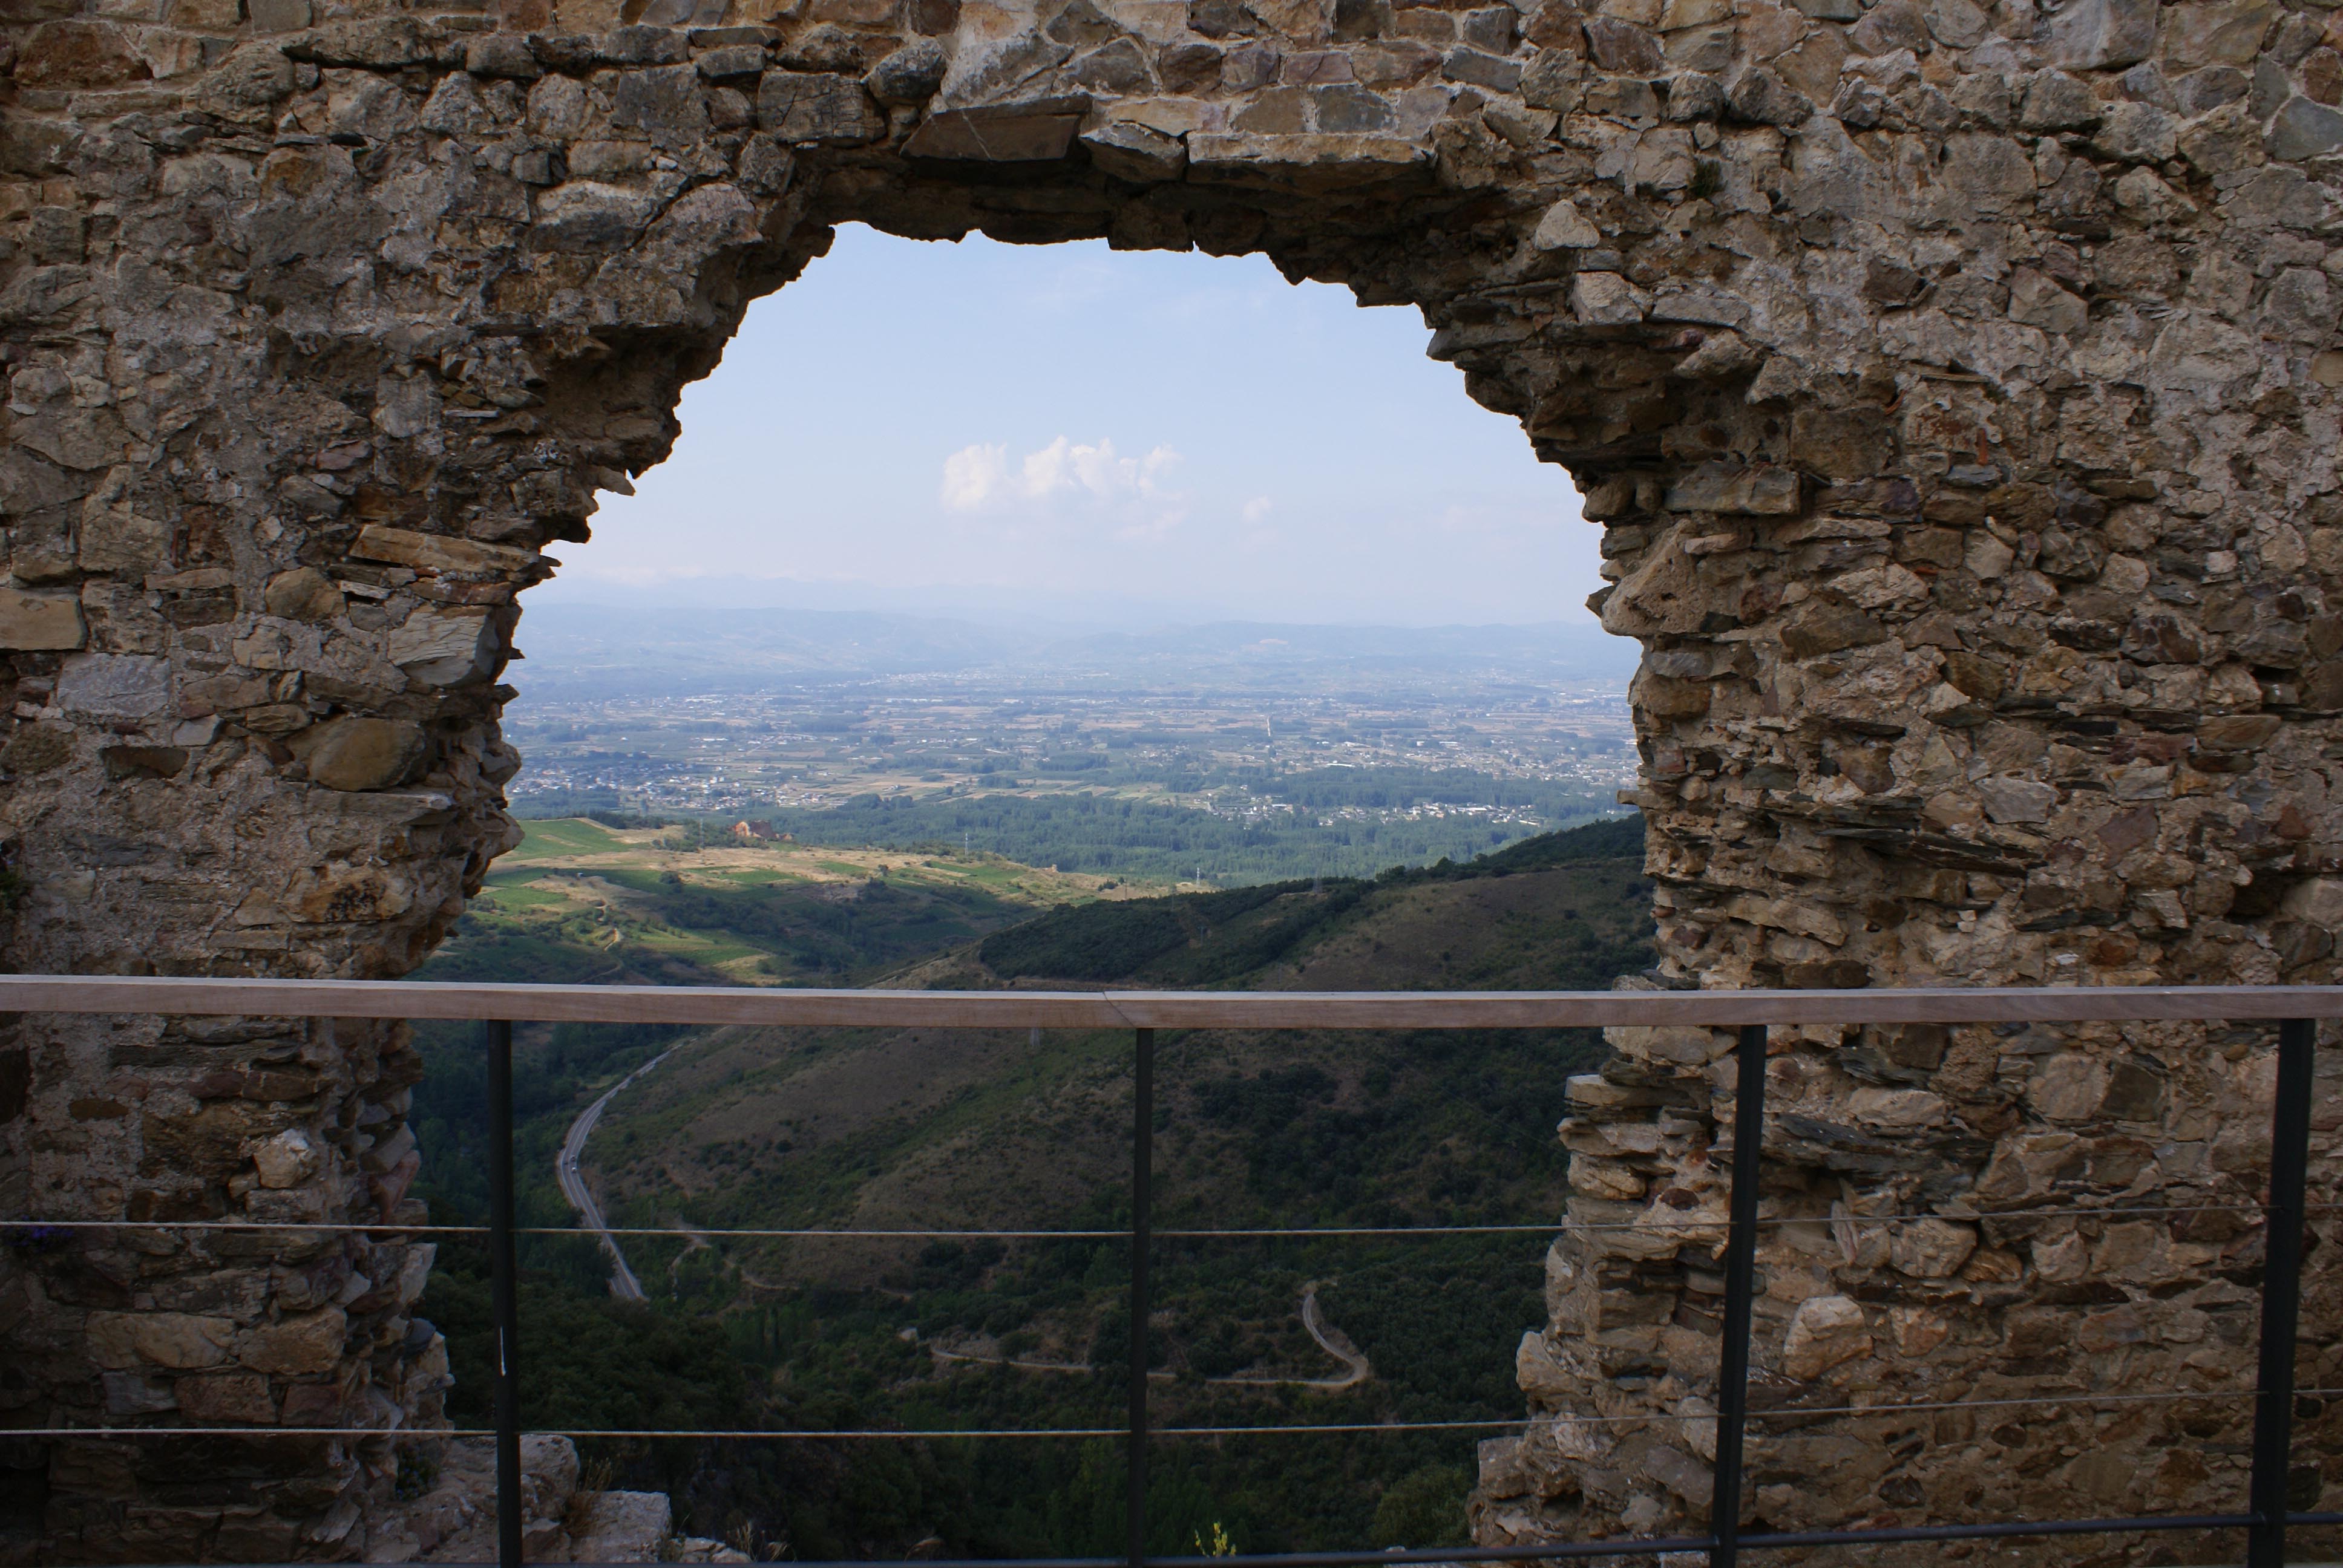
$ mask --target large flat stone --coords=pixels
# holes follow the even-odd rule
[[[453,537],[428,534],[377,525],[362,528],[350,553],[358,558],[403,565],[420,570],[456,574],[501,574],[528,569],[539,559],[536,552]]]
[[[1802,487],[1795,470],[1774,466],[1744,467],[1720,462],[1699,464],[1668,490],[1665,504],[1670,510],[1761,516],[1795,516],[1802,509]]]
[[[406,621],[389,633],[385,650],[387,658],[412,677],[433,686],[452,686],[487,671],[495,657],[493,624],[484,613],[425,607],[416,609]]]
[[[2054,64],[2074,70],[2096,70],[2131,64],[2147,58],[2156,42],[2159,8],[2157,0],[2074,0],[2051,19],[2049,34],[2049,53]]]
[[[338,790],[357,792],[394,788],[407,781],[427,753],[427,739],[421,728],[410,722],[350,715],[316,727],[297,737],[293,749],[306,761],[311,780]]]
[[[157,657],[91,653],[70,658],[59,676],[56,691],[58,705],[70,714],[102,719],[143,719],[160,716],[169,705],[171,666],[169,660]]]
[[[1121,121],[1110,124],[1081,136],[1095,165],[1110,175],[1134,183],[1160,183],[1179,179],[1185,167],[1188,151],[1181,138],[1134,122]]]
[[[1081,125],[1080,113],[991,113],[981,111],[944,111],[926,118],[904,146],[905,156],[935,160],[1002,164],[1054,162],[1066,156]]]
[[[858,77],[844,75],[767,71],[760,81],[756,108],[760,126],[781,142],[838,146],[857,146],[877,139],[885,131],[885,121]]]
[[[2297,95],[2283,105],[2274,118],[2265,142],[2269,156],[2285,161],[2298,161],[2327,155],[2343,146],[2343,112]]]
[[[1189,137],[1190,179],[1192,183],[1275,187],[1301,192],[1329,192],[1425,179],[1431,174],[1434,160],[1431,148],[1396,137],[1321,134],[1279,135],[1198,134]]]
[[[659,1561],[672,1532],[672,1508],[665,1493],[631,1492],[605,1492],[593,1494],[586,1511],[576,1549],[577,1561],[594,1563],[644,1563]]]
[[[31,592],[20,589],[0,588],[0,648],[31,651],[77,649],[86,640],[86,628],[77,597],[68,594]]]

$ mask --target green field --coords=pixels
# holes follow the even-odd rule
[[[548,979],[624,973],[646,983],[852,984],[1059,905],[1131,893],[1115,879],[1058,873],[977,855],[910,859],[887,849],[853,851],[778,843],[739,845],[727,834],[640,827],[615,829],[589,820],[528,821],[523,843],[500,863],[427,971],[439,978]]]
[[[525,821],[523,842],[506,856],[514,860],[538,860],[567,856],[607,854],[623,850],[627,844],[614,833],[595,823],[578,819]]]
[[[1408,767],[1274,769],[1199,762],[1194,769],[1127,769],[1122,751],[1101,751],[1058,778],[985,778],[940,789],[874,789],[817,809],[759,807],[752,813],[807,845],[927,856],[944,847],[970,846],[1010,861],[1099,875],[1171,880],[1196,878],[1225,887],[1312,875],[1372,875],[1390,866],[1470,859],[1562,826],[1598,819],[1614,812],[1613,791],[1577,781],[1496,777],[1464,768]],[[528,810],[549,816],[615,810],[618,796],[603,791],[529,797]],[[721,830],[729,818],[702,824]]]

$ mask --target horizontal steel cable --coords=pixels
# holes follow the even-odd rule
[[[1128,1426],[1015,1429],[524,1429],[532,1435],[640,1440],[883,1440],[1122,1438],[1129,1435]],[[1440,1422],[1387,1422],[1262,1425],[1161,1426],[1149,1429],[1152,1437],[1399,1433],[1414,1432],[1525,1429],[1543,1424],[1615,1425],[1715,1421],[1715,1415],[1655,1412],[1633,1415],[1548,1417],[1530,1416]],[[494,1429],[218,1426],[213,1427],[0,1428],[0,1438],[73,1439],[220,1437],[287,1438],[308,1437],[459,1439],[494,1438]],[[1914,1412],[2112,1403],[2182,1402],[2208,1399],[2250,1399],[2254,1390],[2218,1390],[2196,1392],[2050,1395],[1995,1399],[1751,1411],[1750,1417],[1804,1418],[1828,1415],[1885,1415]],[[2296,1397],[2343,1396],[2343,1389],[2296,1390]]]

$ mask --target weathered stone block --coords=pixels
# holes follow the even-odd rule
[[[162,715],[170,706],[171,662],[161,657],[86,653],[67,658],[56,682],[57,705],[71,714],[97,719],[146,719]]]
[[[1977,1232],[1973,1225],[1927,1218],[1898,1227],[1890,1245],[1895,1269],[1914,1278],[1938,1279],[1955,1276],[1977,1247]],[[1908,1330],[1898,1334],[1899,1342],[1910,1337]]]
[[[264,604],[269,614],[288,619],[320,624],[337,618],[345,608],[342,594],[333,581],[313,568],[302,567],[278,575],[269,580],[264,593]]]
[[[81,648],[86,638],[86,629],[78,598],[73,595],[32,593],[12,588],[0,588],[0,648],[28,650],[68,650]]]
[[[1581,272],[1572,279],[1568,299],[1573,315],[1584,325],[1595,327],[1627,327],[1642,323],[1650,307],[1648,296],[1614,272]]]
[[[294,32],[309,26],[312,15],[310,0],[246,0],[246,11],[256,31],[266,34]]]
[[[524,81],[536,81],[542,74],[542,66],[525,41],[509,34],[498,33],[476,36],[466,45],[465,69],[473,75]]]
[[[1889,633],[1875,618],[1851,606],[1824,602],[1803,610],[1782,628],[1781,638],[1784,648],[1797,658],[1808,658],[1885,641]]]
[[[190,1423],[207,1424],[251,1423],[274,1425],[279,1414],[266,1378],[254,1373],[229,1372],[179,1378],[173,1388],[181,1416]]]
[[[1477,49],[1461,46],[1448,51],[1443,57],[1442,73],[1449,79],[1510,94],[1518,90],[1523,69],[1522,62],[1488,54]]]
[[[1584,24],[1588,55],[1594,64],[1605,71],[1654,77],[1665,70],[1665,60],[1657,40],[1645,29],[1609,16],[1588,17]]]
[[[116,87],[151,77],[151,70],[125,30],[104,22],[58,21],[34,27],[18,48],[14,76],[19,86],[65,90]]]
[[[2287,101],[2273,121],[2265,144],[2271,157],[2294,162],[2324,156],[2343,146],[2343,111],[2297,95]]]
[[[1772,467],[1745,467],[1715,461],[1695,467],[1668,490],[1665,503],[1670,510],[1761,516],[1795,516],[1802,508],[1802,491],[1798,477],[1792,469]]]
[[[2121,103],[2107,106],[2094,138],[2094,146],[2109,157],[2131,163],[2160,163],[2177,156],[2178,121],[2163,108],[2146,103]]]
[[[1095,165],[1111,176],[1135,183],[1159,183],[1179,179],[1186,165],[1186,147],[1180,138],[1131,122],[1112,122],[1083,136],[1082,142]]]
[[[252,1154],[262,1186],[275,1190],[297,1188],[314,1177],[323,1165],[323,1151],[307,1130],[288,1129],[256,1145]]]
[[[2057,805],[2058,792],[2055,786],[2021,776],[1993,776],[1976,780],[1975,787],[1987,817],[1996,822],[2019,824],[2046,821]]]
[[[170,1382],[142,1372],[108,1372],[102,1374],[106,1412],[112,1417],[130,1417],[163,1413],[177,1408]]]
[[[855,77],[844,75],[768,71],[760,81],[757,105],[759,126],[786,143],[856,146],[875,139],[884,132],[885,121]]]
[[[547,249],[610,252],[633,243],[656,215],[660,203],[654,193],[583,178],[558,185],[538,195],[534,201],[535,232]]]
[[[2252,67],[2260,52],[2263,39],[2278,13],[2269,0],[2234,0],[2230,3],[2177,5],[2164,7],[2159,15],[2160,26],[2156,54],[2167,70],[2177,75],[2212,65]]]
[[[290,1378],[328,1372],[339,1363],[347,1332],[347,1316],[339,1307],[328,1307],[316,1312],[290,1318],[244,1332],[234,1343],[236,1360],[257,1372]]]
[[[425,607],[414,610],[402,624],[389,631],[385,647],[385,656],[414,679],[434,687],[449,687],[485,677],[492,670],[498,651],[496,627],[485,611]]]
[[[303,732],[294,745],[295,753],[305,760],[311,780],[337,790],[363,791],[395,788],[410,780],[427,754],[428,740],[421,728],[410,722],[356,716],[337,719]]]
[[[2276,738],[2283,728],[2283,721],[2277,715],[2247,714],[2207,718],[2197,726],[2197,738],[2200,745],[2209,751],[2247,751],[2258,749]]]
[[[1869,1354],[1873,1344],[1865,1313],[1859,1304],[1844,1295],[1823,1295],[1800,1302],[1791,1320],[1784,1342],[1782,1370],[1791,1378],[1812,1381],[1835,1366]]]
[[[604,1492],[592,1493],[593,1501],[583,1521],[575,1549],[583,1559],[612,1563],[653,1560],[672,1533],[671,1502],[664,1493]]]
[[[86,1330],[95,1357],[105,1366],[129,1368],[143,1362],[179,1371],[201,1370],[226,1362],[237,1326],[228,1319],[173,1312],[91,1312]]]
[[[886,56],[872,68],[866,81],[871,92],[883,104],[920,105],[932,97],[940,87],[949,64],[940,45],[930,40],[921,39],[911,43]]]
[[[350,552],[358,558],[393,563],[436,573],[500,577],[531,568],[538,559],[535,551],[371,524],[360,529]]]
[[[1081,114],[1055,107],[1035,112],[947,111],[929,116],[905,145],[906,156],[979,163],[1051,163],[1065,157],[1082,122]]]
[[[1308,193],[1322,193],[1419,180],[1430,174],[1433,160],[1429,149],[1400,137],[1330,135],[1257,136],[1198,133],[1189,138],[1191,182],[1269,187]]]
[[[2155,45],[2160,6],[2156,0],[2074,0],[2051,18],[2047,49],[2054,63],[2072,70],[2097,70],[2127,65],[2147,58]]]
[[[1602,234],[1570,198],[1562,198],[1548,208],[1532,235],[1532,245],[1541,250],[1593,248],[1602,244]]]

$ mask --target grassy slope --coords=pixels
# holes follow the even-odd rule
[[[578,819],[525,822],[525,841],[502,859],[448,941],[425,968],[425,978],[595,980],[608,983],[856,984],[1060,905],[1131,895],[1131,889],[1111,879],[1061,873],[983,856],[933,856],[778,844],[691,848],[678,832],[655,829],[615,829]]]
[[[619,1214],[639,1224],[1111,1228],[1127,1221],[1129,1037],[1117,1034],[724,1030],[693,1042],[611,1108],[589,1153]],[[1412,1224],[1547,1221],[1562,1201],[1562,1158],[1552,1139],[1566,1075],[1594,1059],[1594,1040],[1573,1034],[1342,1036],[1200,1031],[1161,1040],[1157,1126],[1158,1226]],[[1549,835],[1463,868],[1059,910],[918,967],[926,986],[1088,983],[1320,989],[1595,988],[1647,961],[1637,830],[1631,822]],[[914,1424],[1086,1424],[1114,1420],[1116,1380],[940,1364],[928,1346],[1111,1368],[1125,1351],[1123,1248],[1115,1243],[629,1243],[637,1269],[681,1309],[720,1316],[743,1357],[771,1371],[781,1404],[805,1411],[844,1392],[860,1421]],[[1159,1396],[1167,1421],[1464,1419],[1513,1413],[1512,1342],[1538,1317],[1538,1240],[1170,1242],[1161,1250],[1152,1357],[1173,1379]],[[1389,1529],[1452,1533],[1471,1451],[1471,1439],[1254,1440],[1183,1453],[1160,1487],[1164,1551],[1219,1521],[1250,1550],[1361,1543]],[[1112,1550],[1111,1514],[1096,1509],[1115,1478],[1062,1443],[1021,1457],[1013,1494],[933,1518],[953,1545],[994,1552]],[[1327,1313],[1375,1362],[1376,1380],[1339,1395],[1231,1390],[1201,1380],[1231,1373],[1322,1377],[1336,1370],[1301,1330],[1295,1305],[1312,1282]],[[991,1450],[957,1462],[980,1500]],[[1392,1519],[1392,1498],[1414,1499],[1415,1523]]]

